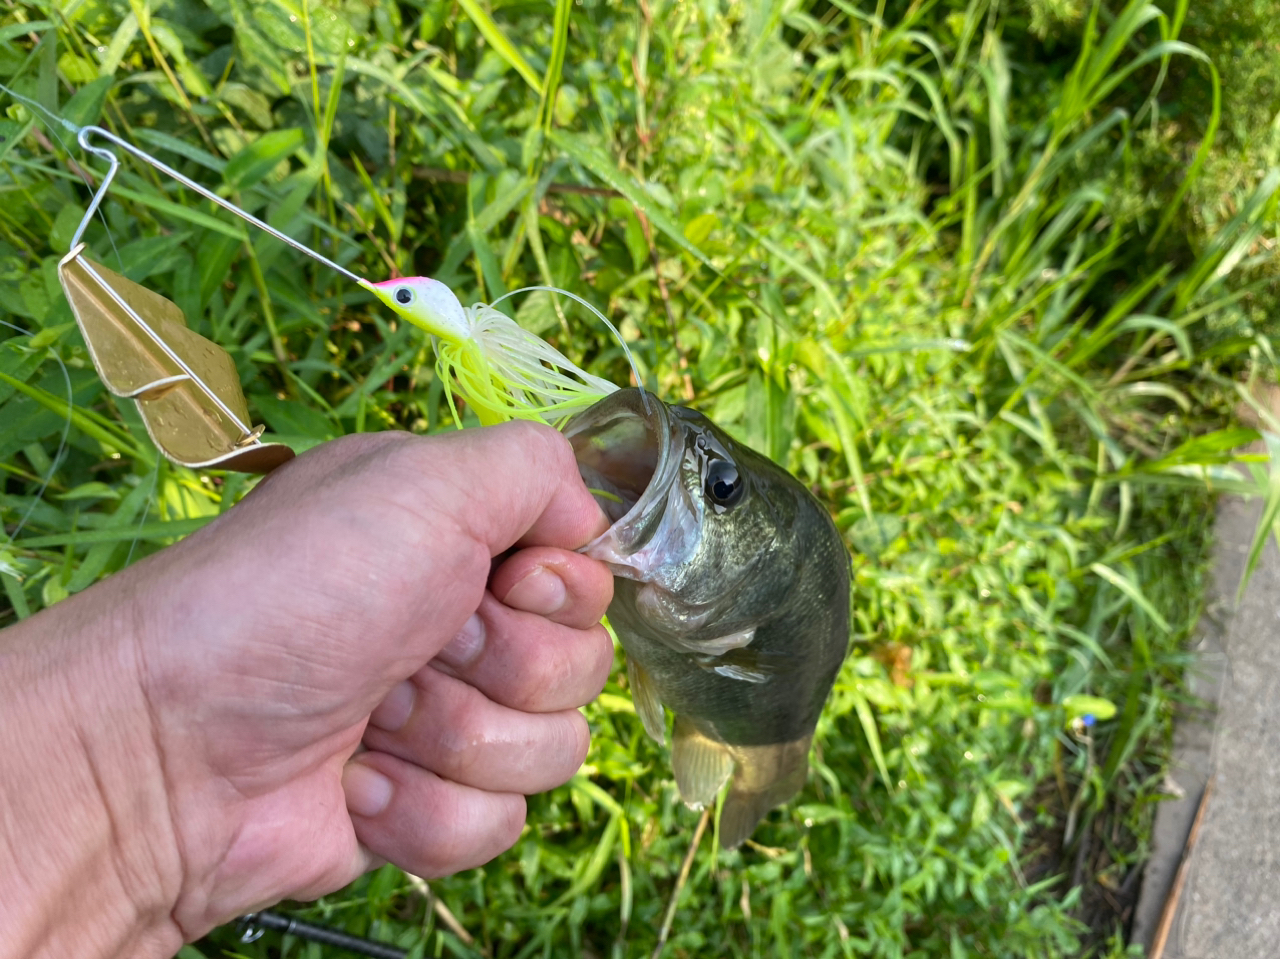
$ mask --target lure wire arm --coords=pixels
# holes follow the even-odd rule
[[[110,167],[72,241],[73,248],[100,203],[110,181],[115,177],[119,164],[118,158],[107,149],[90,144],[90,138],[95,136],[106,140],[186,187],[254,226],[360,285],[364,284],[362,278],[316,251],[278,230],[132,144],[107,130],[96,126],[87,126],[80,129],[77,139],[82,148],[109,163]]]
[[[119,169],[119,160],[113,153],[103,148],[90,145],[83,135],[85,131],[81,130],[78,140],[83,149],[108,163],[108,171],[104,176],[70,242],[70,249],[74,249],[80,242],[88,226],[98,209]]]

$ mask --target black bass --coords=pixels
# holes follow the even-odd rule
[[[682,798],[691,805],[708,805],[731,774],[732,783],[721,814],[720,839],[726,849],[741,844],[770,810],[792,798],[806,782],[809,748],[818,717],[846,653],[849,636],[850,566],[848,553],[828,512],[794,477],[768,459],[733,440],[699,412],[666,404],[634,388],[617,391],[571,419],[565,429],[587,486],[605,493],[597,498],[614,525],[581,551],[608,564],[615,575],[615,595],[607,614],[626,652],[632,698],[647,733],[664,742],[664,705],[675,713],[671,763]]]

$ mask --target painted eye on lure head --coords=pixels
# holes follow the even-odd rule
[[[536,285],[511,292],[492,304],[478,303],[465,308],[445,283],[424,276],[373,283],[361,280],[361,284],[397,315],[434,336],[437,375],[450,387],[445,392],[456,422],[460,420],[453,398],[454,391],[475,410],[482,424],[489,425],[517,418],[556,424],[619,389],[615,384],[582,370],[560,352],[495,307],[503,299],[521,292],[545,291],[570,297],[590,309],[618,340],[639,384],[638,370],[626,344],[613,324],[588,302],[567,291]]]

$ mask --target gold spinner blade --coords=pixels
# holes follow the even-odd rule
[[[86,258],[81,242],[59,263],[59,277],[100,378],[114,395],[134,399],[152,440],[166,457],[181,466],[266,473],[295,456],[288,446],[260,442],[263,427],[251,428],[247,405],[232,358],[223,348],[190,330],[180,309],[171,301]]]

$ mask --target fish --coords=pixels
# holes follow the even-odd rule
[[[606,616],[626,653],[628,684],[644,730],[661,744],[665,737],[665,708],[675,713],[670,761],[682,800],[696,808],[712,804],[726,781],[732,780],[720,813],[719,837],[726,850],[741,845],[771,810],[795,797],[807,780],[809,751],[817,721],[848,650],[851,591],[851,557],[828,510],[788,471],[734,439],[698,411],[658,400],[651,392],[622,388],[569,419],[564,427],[584,481],[612,524],[579,552],[609,565],[616,588]]]

